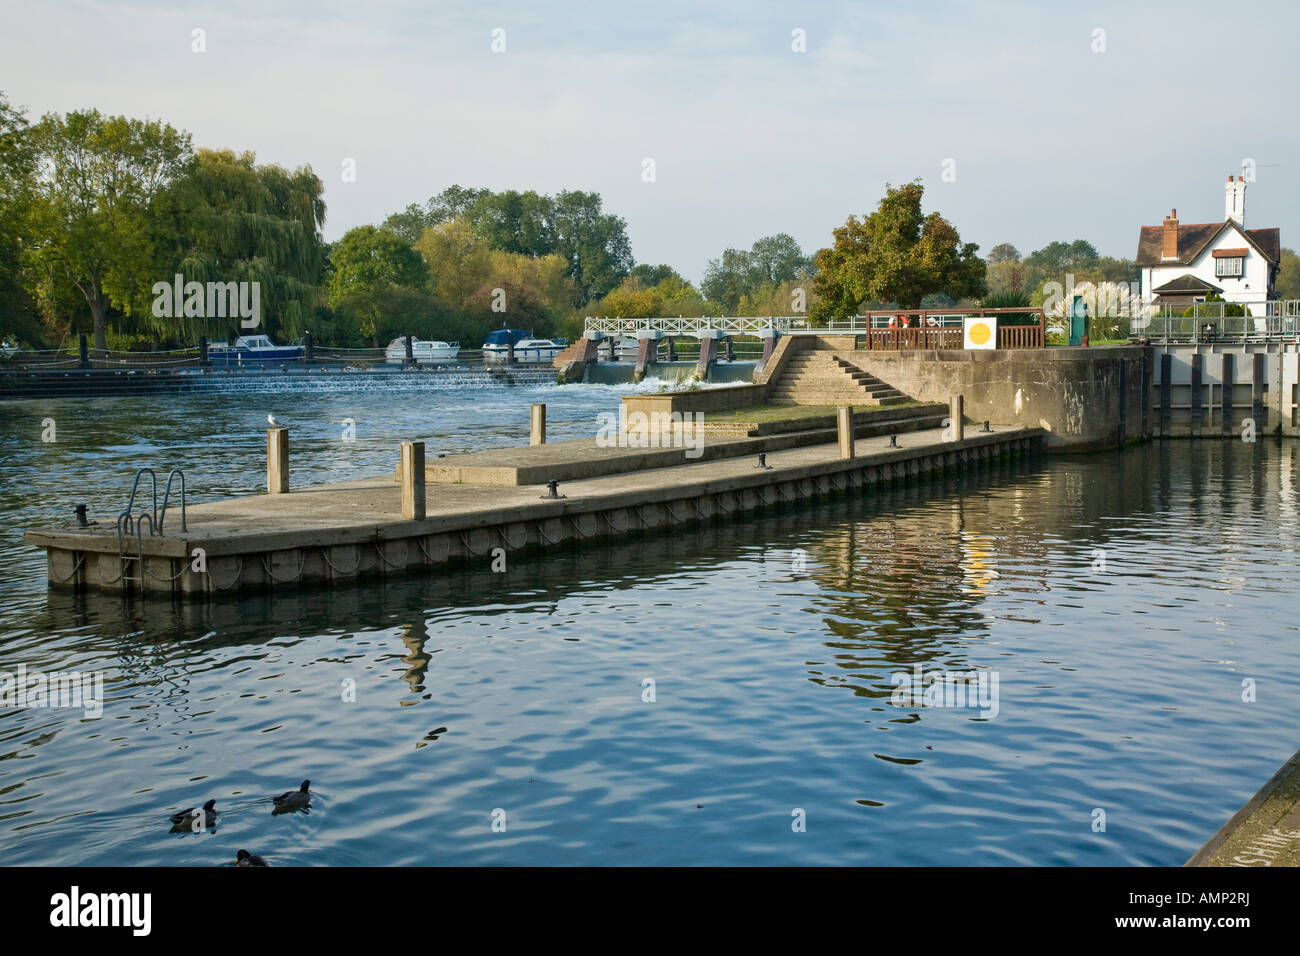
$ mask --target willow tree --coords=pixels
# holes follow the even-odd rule
[[[168,237],[157,263],[158,280],[170,280],[173,272],[181,274],[185,282],[260,283],[260,331],[292,338],[303,332],[319,300],[325,249],[321,233],[325,217],[322,181],[307,166],[290,171],[276,165],[256,165],[254,153],[200,149],[188,174],[176,182],[168,197],[168,223],[159,227]],[[238,319],[209,316],[198,318],[153,318],[171,336],[192,341],[200,333],[223,336],[242,330]]]
[[[189,169],[193,159],[189,135],[162,122],[103,116],[96,110],[46,115],[32,130],[32,140],[41,163],[33,221],[33,256],[49,283],[68,282],[76,288],[90,308],[96,348],[105,349],[108,313],[111,305],[128,312],[142,299],[154,280],[155,250],[154,241],[158,197]]]
[[[811,312],[814,318],[843,317],[854,314],[864,301],[895,303],[906,309],[917,309],[925,295],[942,291],[955,300],[984,294],[986,267],[975,243],[962,243],[956,229],[936,211],[924,216],[920,208],[924,188],[918,180],[895,188],[886,186],[886,194],[875,211],[861,219],[851,215],[843,226],[834,230],[834,245],[816,253],[814,287],[819,301]]]

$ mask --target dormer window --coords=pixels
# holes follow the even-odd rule
[[[1244,257],[1223,257],[1215,259],[1215,273],[1218,278],[1241,278],[1244,271]]]

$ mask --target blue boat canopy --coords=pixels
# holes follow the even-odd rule
[[[533,337],[531,332],[518,329],[500,329],[489,332],[484,342],[484,346],[505,346],[511,344],[515,344],[524,339]]]

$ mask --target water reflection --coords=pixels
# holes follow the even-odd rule
[[[231,857],[226,839],[265,847],[273,863],[584,862],[1181,863],[1294,749],[1287,716],[1300,682],[1292,594],[1298,572],[1295,448],[1201,440],[1075,459],[1033,461],[663,534],[512,557],[504,574],[478,564],[367,585],[190,603],[135,602],[6,584],[19,598],[0,614],[0,665],[103,671],[107,703],[100,722],[54,710],[0,711],[0,842],[12,862],[206,863]],[[998,673],[999,712],[895,705],[892,674],[922,671]],[[199,789],[226,808],[218,836],[159,842],[159,808],[193,805]],[[268,834],[265,794],[284,790],[285,777],[312,779],[330,799]],[[1101,805],[1121,822],[1110,835],[1092,833],[1087,812]],[[790,806],[807,807],[811,826],[797,843],[788,839]],[[510,807],[512,830],[504,841],[487,824],[492,808]],[[1242,678],[1268,682],[1256,704],[1240,702]],[[642,698],[645,677],[657,685],[653,703]]]

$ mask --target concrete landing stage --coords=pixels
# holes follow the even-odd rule
[[[1043,429],[1018,428],[971,434],[962,441],[944,441],[940,428],[900,434],[898,448],[890,448],[888,436],[858,440],[855,458],[840,459],[837,444],[820,444],[770,453],[767,469],[758,468],[754,457],[734,457],[562,482],[559,499],[543,498],[544,487],[461,484],[428,485],[426,518],[406,521],[401,517],[400,484],[388,476],[202,504],[189,508],[187,532],[169,512],[166,536],[142,536],[139,562],[123,561],[115,525],[27,530],[26,542],[47,550],[49,583],[53,587],[200,596],[258,590],[358,583],[391,574],[422,573],[448,562],[489,558],[499,549],[510,552],[668,528],[869,487],[881,482],[905,482],[928,473],[980,466],[997,458],[1037,453],[1045,443]],[[134,537],[126,544],[129,556],[137,551]]]

